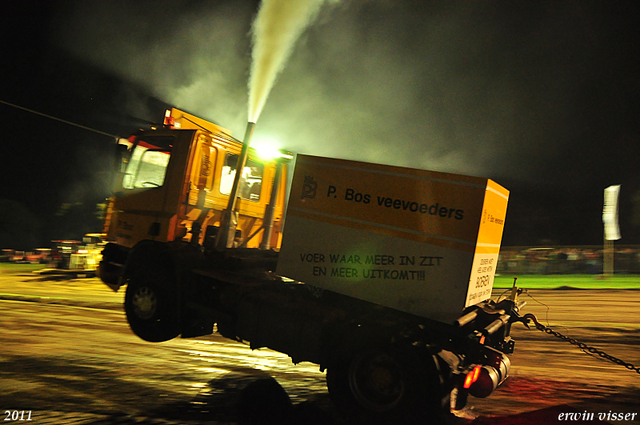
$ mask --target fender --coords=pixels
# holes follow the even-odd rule
[[[129,252],[125,261],[120,279],[120,284],[122,285],[126,284],[127,280],[134,274],[137,269],[146,265],[150,265],[154,263],[161,263],[165,266],[169,266],[173,270],[174,268],[172,262],[166,263],[163,260],[170,260],[167,250],[164,243],[150,240],[142,240],[135,245]]]

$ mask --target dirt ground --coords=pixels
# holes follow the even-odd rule
[[[10,423],[13,412],[30,412],[33,423],[118,423],[183,423],[232,424],[238,421],[238,390],[257,380],[274,378],[287,394],[279,395],[273,390],[273,406],[281,402],[300,415],[300,423],[344,423],[333,409],[327,394],[324,377],[316,365],[305,363],[293,366],[287,356],[270,350],[255,350],[215,335],[193,339],[178,339],[159,344],[146,343],[131,334],[122,311],[123,293],[115,294],[95,278],[77,279],[41,277],[32,274],[4,272],[0,277],[0,407]],[[509,379],[487,399],[471,399],[455,423],[481,425],[526,425],[564,422],[568,415],[594,419],[575,423],[611,423],[640,424],[640,374],[592,355],[554,336],[515,323],[513,330],[516,347]],[[531,290],[521,296],[529,303],[523,311],[534,313],[543,324],[636,366],[640,366],[640,291],[584,290]]]

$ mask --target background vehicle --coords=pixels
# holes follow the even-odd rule
[[[33,252],[29,253],[26,257],[27,261],[32,264],[44,264],[49,262],[51,258],[51,248],[38,248]]]
[[[291,185],[286,232],[282,232],[288,157],[265,159],[246,147],[253,127],[249,124],[244,146],[220,127],[174,109],[166,112],[165,127],[139,132],[119,144],[124,159],[122,175],[109,206],[105,231],[107,240],[99,270],[101,279],[114,290],[126,284],[125,311],[132,331],[142,339],[153,342],[218,332],[226,338],[249,342],[251,348],[267,347],[288,354],[293,362],[310,361],[327,370],[327,385],[335,403],[370,420],[424,412],[447,412],[464,407],[468,394],[486,398],[508,375],[514,343],[510,336],[511,323],[521,321],[515,285],[508,298],[489,301],[506,212],[508,191],[488,179],[299,155]]]
[[[0,262],[9,262],[12,257],[13,257],[13,253],[14,251],[10,249],[3,249],[1,250],[0,251]]]
[[[47,258],[50,267],[37,271],[40,274],[59,274],[93,276],[97,274],[98,265],[102,258],[102,251],[106,243],[104,240],[105,235],[100,233],[90,233],[83,236],[83,241],[63,240],[57,240],[53,241],[54,248],[48,253]]]

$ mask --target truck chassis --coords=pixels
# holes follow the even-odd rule
[[[115,244],[107,245],[100,268],[101,279],[116,286],[126,284],[125,312],[132,331],[145,341],[158,342],[178,337],[196,337],[217,332],[224,337],[249,344],[251,349],[266,347],[289,355],[294,363],[309,361],[319,365],[321,371],[327,370],[326,381],[331,398],[338,407],[368,421],[417,414],[443,414],[465,407],[468,394],[484,398],[506,379],[510,365],[507,355],[513,352],[514,342],[510,336],[511,323],[522,320],[517,311],[525,304],[517,301],[518,290],[515,286],[508,298],[480,303],[467,309],[455,323],[445,324],[312,286],[276,275],[277,252],[254,249],[205,249],[198,245],[182,242],[142,241],[127,253]]]

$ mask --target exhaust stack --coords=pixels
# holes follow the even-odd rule
[[[216,241],[216,248],[232,248],[238,223],[238,214],[236,210],[235,211],[239,187],[244,168],[247,160],[249,147],[255,124],[255,122],[248,122],[244,137],[242,150],[237,162],[236,170],[227,208],[223,212],[219,229]]]

